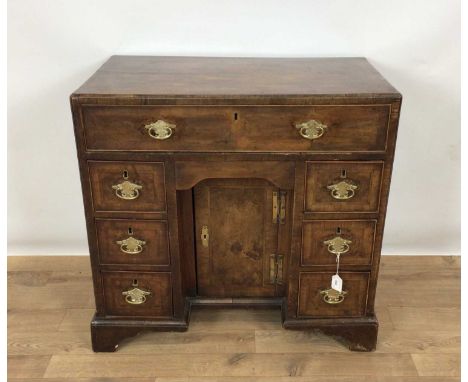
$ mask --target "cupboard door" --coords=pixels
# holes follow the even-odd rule
[[[213,179],[201,182],[194,188],[195,206],[198,295],[206,297],[232,298],[241,297],[272,297],[282,293],[283,288],[278,286],[271,278],[270,263],[275,261],[273,255],[277,255],[278,241],[278,228],[282,223],[274,219],[273,197],[279,194],[279,190],[267,181],[258,179]]]

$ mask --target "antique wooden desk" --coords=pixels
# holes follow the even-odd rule
[[[91,326],[94,351],[114,351],[121,340],[145,330],[187,330],[192,305],[280,306],[285,329],[315,329],[344,339],[352,350],[373,350],[376,345],[378,322],[373,310],[401,99],[401,95],[363,58],[272,59],[268,58],[200,58],[112,56],[71,98],[93,275],[96,310]],[[338,266],[342,284],[330,285]]]

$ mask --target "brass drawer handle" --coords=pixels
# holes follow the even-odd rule
[[[124,181],[124,182],[114,185],[111,187],[115,190],[115,194],[120,198],[126,200],[131,200],[136,199],[138,198],[140,194],[139,190],[141,190],[143,186],[135,184],[127,180]]]
[[[122,292],[122,294],[125,298],[125,301],[129,304],[134,305],[138,305],[143,304],[146,302],[147,298],[146,296],[151,296],[151,291],[149,291],[142,289],[138,288],[138,283],[136,279],[132,284],[133,288]]]
[[[116,244],[120,245],[120,249],[123,253],[130,254],[138,254],[142,252],[143,251],[143,247],[146,243],[145,241],[137,239],[131,236],[126,239],[118,241],[116,241]]]
[[[326,289],[328,290],[323,290],[319,293],[322,295],[322,298],[325,303],[335,305],[333,304],[338,304],[344,301],[345,297],[348,292],[344,291],[340,292],[334,289]]]
[[[319,138],[323,136],[327,127],[326,125],[319,122],[315,120],[310,120],[303,123],[299,123],[294,126],[299,130],[299,134],[305,139],[314,140]]]
[[[340,254],[340,255],[348,252],[350,248],[351,240],[344,239],[344,238],[340,236],[337,236],[332,239],[324,241],[323,244],[327,246],[327,250],[332,254],[336,255]]]
[[[165,140],[171,137],[176,126],[175,124],[171,124],[162,120],[158,120],[158,121],[148,124],[144,126],[147,130],[150,137],[157,140]]]
[[[339,200],[347,200],[353,198],[355,195],[355,191],[359,187],[351,181],[347,180],[342,180],[334,184],[327,186],[327,189],[330,190],[330,193],[333,198]]]

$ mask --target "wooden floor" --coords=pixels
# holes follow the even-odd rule
[[[8,261],[8,380],[12,382],[28,381],[111,382],[190,382],[241,381],[288,382],[318,381],[359,382],[458,381],[460,373],[460,259],[456,257],[383,257],[375,311],[381,323],[377,351],[371,353],[352,353],[331,338],[305,332],[286,331],[281,329],[279,310],[220,310],[194,309],[188,333],[147,333],[121,344],[117,353],[105,353],[95,354],[91,351],[89,325],[94,306],[89,263],[86,257],[55,257],[10,257]]]

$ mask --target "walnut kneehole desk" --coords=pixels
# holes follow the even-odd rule
[[[280,305],[284,329],[315,329],[343,339],[351,350],[372,350],[376,347],[378,322],[373,310],[401,99],[401,95],[363,58],[207,58],[112,56],[71,98],[93,275],[96,312],[91,324],[94,351],[114,351],[121,340],[145,330],[187,330],[192,305],[233,306]],[[331,286],[332,276],[336,273],[338,256],[342,288]]]

